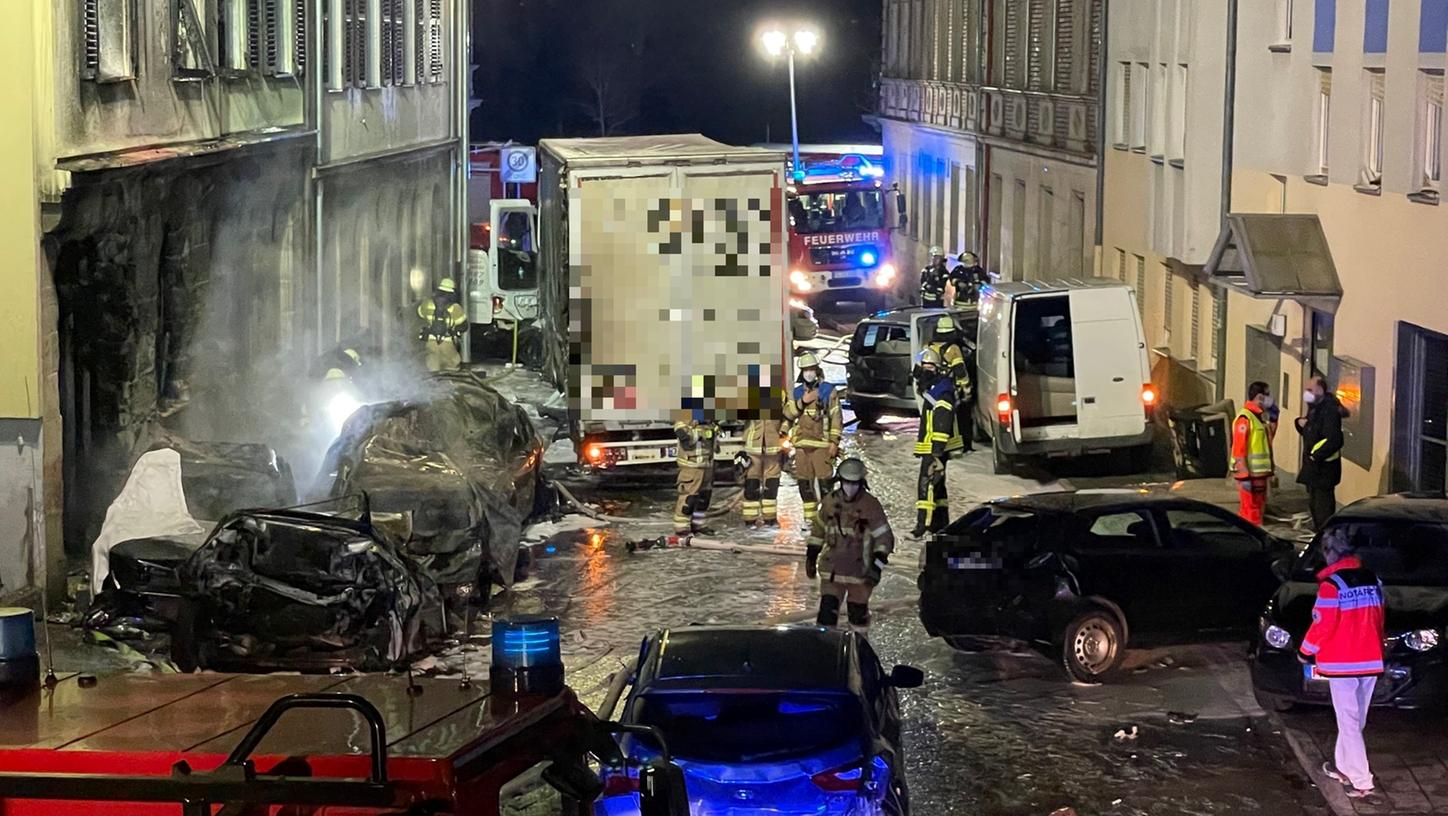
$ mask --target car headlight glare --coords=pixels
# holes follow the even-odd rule
[[[1437,630],[1429,629],[1423,629],[1407,632],[1403,637],[1403,643],[1416,652],[1425,652],[1439,646],[1439,634]]]
[[[1263,632],[1264,641],[1271,647],[1275,649],[1282,650],[1289,648],[1292,644],[1292,636],[1287,630],[1275,625],[1268,625]]]

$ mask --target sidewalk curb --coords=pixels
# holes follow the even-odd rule
[[[1302,768],[1336,816],[1357,816],[1356,810],[1346,795],[1336,784],[1322,775],[1319,765],[1301,736],[1288,726],[1277,712],[1267,711],[1267,716],[1272,724],[1284,737],[1289,747]]]

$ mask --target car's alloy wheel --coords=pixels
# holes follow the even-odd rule
[[[1124,645],[1121,627],[1110,613],[1103,610],[1087,612],[1077,617],[1066,629],[1063,644],[1063,664],[1074,680],[1090,683],[1099,683],[1106,679],[1119,665],[1122,658]]]

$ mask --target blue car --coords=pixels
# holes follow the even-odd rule
[[[867,816],[904,816],[909,813],[897,689],[919,687],[924,679],[920,669],[899,665],[886,673],[870,644],[857,634],[814,626],[748,627],[699,626],[660,631],[644,640],[637,669],[618,719],[624,724],[651,726],[661,734],[674,761],[684,769],[692,816]],[[628,766],[604,771],[605,790],[595,812],[601,816],[638,815],[638,765],[659,756],[661,749],[648,738],[629,735],[619,739]]]

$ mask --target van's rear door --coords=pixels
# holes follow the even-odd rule
[[[1149,375],[1135,302],[1126,286],[1074,289],[1070,292],[1073,348],[1077,397],[1077,432],[1080,439],[1094,439],[1138,434],[1144,429],[1146,418],[1140,392]]]

